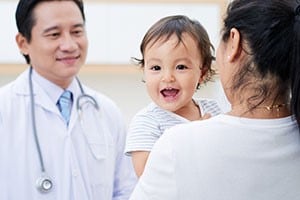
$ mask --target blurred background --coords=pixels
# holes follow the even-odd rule
[[[137,111],[144,107],[151,101],[142,82],[143,77],[141,69],[131,63],[131,57],[136,57],[140,58],[139,46],[142,38],[151,25],[161,18],[168,15],[183,14],[193,19],[197,19],[206,29],[215,48],[217,48],[221,26],[221,22],[228,0],[118,0],[84,0],[85,6],[87,32],[89,40],[89,52],[86,64],[82,69],[79,75],[81,81],[100,92],[105,94],[115,101],[121,109],[127,124]],[[17,0],[0,0],[0,17],[5,31],[1,31],[0,44],[0,86],[1,86],[13,80],[23,71],[27,68],[23,56],[19,53],[15,40],[15,36],[17,32],[14,15],[17,3]],[[216,99],[225,111],[229,108],[219,82],[218,76],[216,76],[214,81],[202,86],[195,94],[196,97],[212,98]]]

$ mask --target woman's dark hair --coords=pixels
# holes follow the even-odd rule
[[[34,9],[37,5],[38,4],[42,2],[53,1],[67,1],[65,0],[20,0],[17,6],[15,16],[17,28],[19,33],[21,33],[27,40],[29,43],[31,40],[31,33],[32,29],[36,22],[36,20],[33,14]],[[82,15],[84,21],[85,21],[84,6],[82,0],[72,0],[78,7],[79,8]],[[22,55],[25,57],[27,64],[30,64],[30,59],[28,55]]]
[[[182,42],[182,36],[184,32],[188,34],[195,39],[198,43],[197,45],[200,52],[199,52],[203,60],[202,64],[203,70],[208,71],[205,77],[205,81],[210,80],[215,73],[211,66],[213,60],[215,59],[213,55],[214,48],[209,39],[208,33],[202,25],[196,20],[190,20],[187,16],[181,15],[176,15],[172,16],[168,16],[161,19],[151,26],[149,30],[146,33],[141,43],[140,48],[141,53],[143,57],[144,57],[144,53],[147,46],[151,43],[152,45],[160,39],[164,37],[165,42],[174,34],[178,37],[178,44]],[[142,67],[144,67],[144,58],[143,59],[132,58]]]
[[[234,0],[229,5],[227,11],[227,15],[224,20],[224,27],[222,33],[222,39],[225,43],[229,37],[231,29],[235,28],[240,32],[243,49],[249,54],[249,58],[245,61],[245,65],[236,73],[233,79],[235,81],[231,88],[235,91],[249,85],[258,87],[253,89],[258,93],[254,96],[249,98],[247,102],[258,102],[262,103],[271,93],[276,97],[286,93],[291,90],[291,94],[292,98],[291,103],[292,112],[295,114],[297,119],[299,119],[300,111],[300,56],[299,52],[300,44],[300,31],[299,0]],[[248,79],[254,75],[259,75],[260,84],[249,84]],[[264,80],[271,76],[277,81],[272,86]],[[252,105],[253,109],[259,105]]]

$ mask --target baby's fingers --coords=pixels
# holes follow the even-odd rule
[[[209,119],[211,116],[211,114],[209,113],[205,113],[203,117],[202,116],[201,120]]]

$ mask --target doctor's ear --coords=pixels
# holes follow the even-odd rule
[[[20,51],[23,55],[28,55],[28,42],[26,38],[20,33],[18,33],[15,38],[17,45]]]

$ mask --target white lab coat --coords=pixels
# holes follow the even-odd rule
[[[103,129],[101,131],[105,132],[109,142],[107,154],[106,158],[97,158],[97,150],[101,142],[93,138],[89,138],[83,133],[76,108],[76,99],[81,93],[78,84],[74,96],[74,100],[69,127],[66,127],[57,107],[42,88],[33,81],[35,99],[36,127],[47,175],[51,178],[54,184],[53,190],[46,194],[39,192],[36,188],[36,181],[41,175],[41,168],[32,127],[32,118],[30,108],[31,107],[28,79],[28,69],[13,82],[5,86],[0,89],[0,136],[1,140],[0,149],[0,199],[7,200],[18,200],[22,199],[39,200],[49,199],[66,200],[77,200],[100,199],[104,200],[115,199],[128,199],[136,180],[132,168],[130,160],[123,153],[125,134],[125,129],[120,112],[113,102],[104,96],[84,87],[86,93],[92,96],[97,100],[100,107],[100,115]]]

